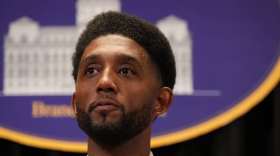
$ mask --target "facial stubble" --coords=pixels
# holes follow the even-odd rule
[[[126,142],[132,138],[138,135],[147,129],[152,119],[152,103],[144,104],[142,108],[138,108],[129,112],[125,113],[125,109],[123,104],[119,103],[121,107],[120,106],[120,110],[122,114],[119,120],[115,121],[108,121],[107,118],[110,112],[105,112],[107,111],[100,112],[100,118],[102,118],[101,122],[97,123],[92,120],[94,120],[91,115],[93,110],[89,110],[88,112],[83,111],[77,103],[77,120],[80,128],[90,137],[98,142],[109,145],[114,146],[118,146]]]

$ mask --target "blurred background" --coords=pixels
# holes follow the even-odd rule
[[[49,156],[86,155],[86,136],[78,127],[71,108],[71,96],[75,89],[75,84],[71,74],[72,70],[71,59],[79,35],[83,30],[87,22],[100,12],[111,10],[129,13],[137,16],[154,24],[163,32],[170,42],[176,60],[177,76],[174,90],[175,98],[170,110],[165,114],[159,117],[153,124],[151,146],[154,155],[171,155],[178,156],[193,155],[234,156],[251,155],[280,156],[280,53],[279,49],[280,33],[280,16],[278,0],[270,0],[224,1],[218,0],[208,1],[156,0],[152,1],[106,0],[56,0],[41,1],[31,0],[19,1],[0,0],[0,47],[0,156],[43,155]]]

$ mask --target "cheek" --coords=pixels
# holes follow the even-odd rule
[[[151,103],[152,103],[154,98],[154,94],[152,91],[151,86],[149,86],[149,87],[142,84],[135,85],[129,84],[126,85],[127,89],[124,89],[126,90],[122,92],[123,96],[122,94],[123,101],[122,99],[123,104],[125,104],[127,105],[126,108],[128,111],[131,110],[137,109],[138,108],[142,108],[144,104]],[[128,86],[130,87],[127,87]]]
[[[75,85],[79,87],[76,87],[76,93],[75,91],[76,99],[76,103],[80,105],[78,106],[83,109],[88,109],[86,108],[90,105],[89,104],[93,102],[92,96],[93,92],[93,88],[89,85],[84,83],[78,83]]]

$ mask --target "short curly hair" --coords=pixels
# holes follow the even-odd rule
[[[79,66],[81,59],[85,49],[91,42],[93,40],[99,37],[111,34],[120,35],[129,38],[133,40],[143,47],[147,52],[150,58],[149,58],[152,63],[157,71],[159,78],[161,82],[161,86],[168,87],[173,89],[175,83],[176,75],[175,61],[173,53],[170,45],[167,39],[159,29],[154,25],[135,16],[124,13],[117,12],[113,11],[107,11],[109,12],[104,12],[98,15],[88,23],[86,28],[81,35],[78,40],[75,51],[72,58],[73,70],[72,74],[76,84],[78,74]]]

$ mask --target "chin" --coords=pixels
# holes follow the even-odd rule
[[[120,121],[122,116],[122,113],[112,112],[101,111],[101,112],[96,113],[98,114],[94,113],[92,115],[92,119],[93,123],[95,121],[99,123],[100,125],[103,122],[114,123]]]

